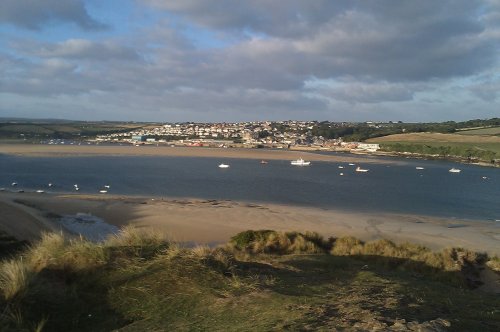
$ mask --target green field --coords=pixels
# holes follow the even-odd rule
[[[457,134],[464,135],[500,135],[500,127],[491,127],[489,128],[484,128],[467,130],[463,130],[457,131]]]
[[[480,269],[500,269],[499,259],[459,249],[433,252],[423,247],[409,244],[398,245],[386,240],[363,243],[355,238],[324,239],[314,233],[279,233],[271,231],[250,231],[238,234],[227,246],[213,249],[206,247],[182,248],[174,243],[165,242],[153,234],[145,236],[126,228],[122,234],[98,245],[81,239],[68,240],[57,234],[44,235],[40,243],[31,247],[20,256],[0,263],[0,331],[273,331],[354,330],[358,331],[403,330],[444,330],[448,325],[451,331],[498,331],[500,327],[500,298],[496,294],[472,290],[478,284],[472,281]]]
[[[478,152],[485,151],[490,151],[495,153],[500,156],[500,143],[474,143],[452,142],[411,142],[403,141],[397,142],[391,142],[381,143],[381,146],[393,147],[397,145],[408,147],[410,148],[416,146],[424,146],[437,148],[442,147],[448,146],[454,150],[464,152],[469,150]]]

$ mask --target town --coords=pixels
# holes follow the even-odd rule
[[[342,137],[329,138],[319,135],[318,127],[325,126],[329,129],[336,128],[351,127],[353,124],[328,122],[320,124],[316,121],[289,121],[273,122],[269,121],[251,122],[227,123],[170,123],[159,126],[145,127],[127,132],[111,133],[96,136],[95,142],[120,143],[128,143],[136,145],[166,144],[176,146],[200,146],[225,148],[232,147],[265,148],[342,151],[364,151],[373,152],[379,150],[379,144],[373,144],[358,142],[345,142]],[[370,122],[367,126],[379,126]]]

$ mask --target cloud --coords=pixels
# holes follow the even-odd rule
[[[8,23],[23,28],[33,30],[39,30],[48,23],[58,22],[73,23],[85,30],[102,30],[107,26],[91,18],[87,11],[82,0],[2,0],[0,3],[0,23]]]
[[[409,118],[416,119],[420,111],[429,118],[469,112],[496,113],[494,103],[498,101],[497,80],[484,78],[484,72],[496,73],[500,48],[500,25],[495,18],[500,14],[500,7],[497,0],[385,1],[370,2],[351,0],[284,1],[252,0],[241,2],[225,0],[187,0],[179,1],[137,0],[137,4],[146,3],[154,10],[154,19],[146,25],[132,24],[121,30],[97,37],[85,31],[78,37],[50,42],[40,34],[32,40],[22,39],[14,33],[0,47],[0,91],[33,101],[37,106],[45,97],[49,106],[56,100],[74,110],[77,100],[83,103],[89,114],[100,114],[95,109],[119,118],[119,111],[138,118],[212,121],[237,119],[284,118],[335,119],[398,118],[398,107]],[[65,1],[78,7],[92,22],[81,1]],[[45,17],[41,6],[34,6],[32,17]],[[59,20],[79,24],[75,18],[58,14]],[[51,20],[32,20],[38,29]],[[224,42],[199,41],[200,38],[221,38]],[[192,33],[199,31],[206,32],[193,39]],[[5,2],[13,8],[14,1]]]
[[[420,1],[416,4],[408,1],[379,1],[375,2],[357,1],[294,1],[278,2],[270,0],[258,0],[241,2],[208,0],[165,1],[157,0],[144,0],[148,3],[176,14],[191,22],[210,28],[226,32],[235,31],[244,32],[249,30],[263,35],[242,43],[239,47],[245,48],[264,64],[266,59],[286,58],[282,71],[291,68],[317,77],[326,78],[345,75],[368,76],[390,81],[421,80],[459,76],[474,74],[494,64],[499,50],[500,36],[493,37],[491,33],[495,26],[486,18],[494,14],[483,0],[445,0],[437,2],[432,0]],[[293,65],[285,64],[290,57],[296,60]]]
[[[70,39],[65,41],[54,44],[47,43],[38,46],[40,47],[34,52],[41,57],[58,57],[72,59],[101,60],[139,60],[140,57],[137,51],[129,47],[120,45],[115,42],[108,41],[98,42],[82,39]]]

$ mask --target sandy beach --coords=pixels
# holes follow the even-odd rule
[[[399,214],[373,214],[270,204],[254,204],[233,201],[117,196],[64,195],[0,192],[0,229],[21,239],[35,240],[41,231],[61,231],[61,227],[57,220],[57,216],[74,215],[78,213],[86,213],[100,218],[107,223],[119,227],[127,225],[151,228],[167,235],[170,239],[181,242],[213,245],[227,242],[236,233],[250,229],[272,229],[282,231],[315,231],[326,237],[332,236],[337,237],[349,235],[359,237],[364,241],[385,238],[398,242],[410,241],[436,249],[448,247],[463,247],[492,254],[500,254],[500,229],[492,223],[480,221],[462,220]]]
[[[73,156],[156,156],[189,157],[232,158],[238,158],[268,160],[292,160],[300,158],[313,161],[380,163],[402,164],[405,162],[397,158],[392,159],[368,158],[351,154],[325,155],[304,151],[274,149],[228,148],[188,147],[176,147],[147,145],[143,146],[119,145],[108,146],[102,145],[64,145],[20,144],[0,144],[0,154],[6,154],[24,156],[54,157]]]

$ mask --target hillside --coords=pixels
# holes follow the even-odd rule
[[[466,161],[481,161],[487,163],[493,163],[500,158],[500,137],[489,135],[470,135],[454,134],[432,133],[427,132],[423,133],[417,133],[397,134],[380,137],[367,140],[367,142],[380,144],[383,151],[392,152],[403,152],[431,156],[438,156],[442,158],[457,158]]]
[[[429,331],[497,331],[500,327],[500,300],[496,294],[476,290],[481,269],[500,268],[498,258],[490,258],[461,249],[452,249],[436,252],[411,244],[397,245],[386,240],[364,243],[353,238],[325,239],[314,233],[279,233],[272,231],[247,231],[234,236],[228,245],[218,248],[199,247],[183,248],[156,235],[127,228],[119,235],[99,244],[91,243],[81,239],[66,239],[56,234],[44,234],[42,240],[11,260],[3,261],[0,267],[1,307],[0,330],[5,331],[143,331],[190,330],[239,331],[299,330],[406,331],[422,330]]]

